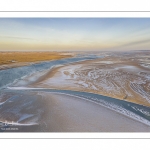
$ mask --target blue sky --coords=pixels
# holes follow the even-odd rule
[[[110,50],[117,50],[121,51],[126,50],[150,50],[150,18],[0,18],[0,50],[29,50],[31,51],[38,50],[42,51],[47,50],[53,51],[58,50],[63,50],[67,51],[76,50],[88,50],[92,51],[97,50],[101,51]]]

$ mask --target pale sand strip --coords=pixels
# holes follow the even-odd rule
[[[150,131],[150,127],[144,124],[134,120],[116,112],[101,106],[97,104],[86,100],[71,96],[61,94],[43,93],[39,93],[42,94],[44,99],[48,100],[47,107],[49,108],[44,117],[45,123],[48,129],[48,131],[53,132],[148,132]]]

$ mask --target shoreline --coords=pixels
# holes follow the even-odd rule
[[[82,98],[69,95],[56,94],[48,93],[42,93],[48,97],[51,95],[51,98],[54,103],[55,107],[51,105],[51,107],[54,107],[54,112],[56,108],[60,112],[56,112],[57,115],[53,115],[55,119],[60,117],[60,113],[62,115],[62,122],[56,124],[63,124],[62,128],[59,126],[55,128],[53,126],[54,124],[49,125],[53,127],[54,131],[58,132],[58,131],[62,132],[62,130],[68,132],[145,132],[150,131],[150,126],[147,125],[119,113],[102,106],[92,101],[86,100]],[[61,120],[61,119],[58,119],[58,121]],[[66,120],[65,124],[64,120]]]
[[[75,97],[73,96],[53,93],[43,92],[27,92],[19,94],[18,100],[16,100],[10,105],[8,100],[7,105],[14,108],[10,111],[16,110],[19,106],[15,106],[16,102],[22,97],[23,104],[29,103],[29,101],[33,102],[32,107],[32,111],[26,111],[29,110],[24,108],[23,114],[30,113],[33,115],[33,118],[28,118],[20,122],[21,124],[25,123],[29,124],[31,119],[32,124],[35,117],[37,125],[35,130],[33,126],[11,126],[19,128],[17,132],[24,132],[24,131],[28,132],[33,130],[35,132],[149,132],[150,130],[150,126],[149,126],[131,118],[121,114],[108,108],[102,106],[92,102],[79,97]],[[38,115],[38,119],[36,116],[39,108],[42,113]],[[8,112],[5,113],[6,119]],[[36,101],[34,101],[34,97],[36,97]],[[35,107],[37,104],[38,108]],[[17,116],[17,112],[15,115]],[[8,120],[11,122],[12,120]],[[22,104],[19,105],[22,106]]]

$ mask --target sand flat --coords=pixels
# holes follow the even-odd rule
[[[121,132],[140,132],[138,131],[144,132],[148,132],[150,131],[150,127],[146,125],[134,120],[116,112],[99,105],[93,102],[88,101],[83,99],[71,96],[67,96],[62,94],[50,94],[50,95],[45,93],[44,95],[47,97],[51,96],[49,97],[50,101],[49,105],[51,112],[47,117],[49,129],[50,131],[69,132]]]
[[[18,100],[14,98],[14,101],[8,102],[7,109],[0,109],[2,119],[3,118],[4,121],[6,116],[10,121],[15,123],[13,127],[18,127],[18,132],[22,132],[26,131],[27,132],[31,131],[40,132],[150,132],[150,126],[147,125],[132,119],[128,117],[109,109],[102,106],[96,103],[81,98],[63,94],[56,93],[42,92],[32,92],[28,93],[29,92],[25,93],[18,96]],[[22,113],[19,119],[17,115]],[[14,117],[9,118],[9,114]],[[11,114],[14,112],[15,110],[15,114]],[[16,119],[18,118],[18,122]],[[18,124],[18,126],[15,125]]]

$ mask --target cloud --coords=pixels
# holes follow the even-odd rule
[[[148,43],[150,43],[150,39],[143,39],[145,40],[140,40],[132,42],[127,43],[125,44],[120,45],[122,46],[130,46],[143,44]]]
[[[8,36],[0,36],[0,38],[15,39],[22,40],[22,39],[25,40],[34,40],[34,41],[38,39],[28,38],[24,37],[20,37]]]

